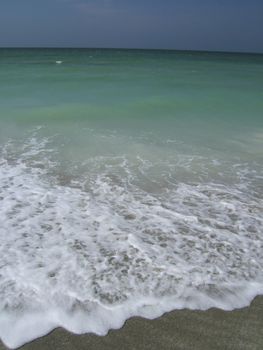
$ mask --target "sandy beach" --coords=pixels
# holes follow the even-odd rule
[[[5,1],[0,2],[0,350],[263,350],[263,44],[263,0],[247,1],[157,1],[85,0]]]
[[[48,335],[44,337],[27,344],[20,349],[25,350],[48,350],[53,349],[60,350],[82,350],[86,349],[95,350],[108,350],[113,349],[117,350],[162,349],[187,350],[192,349],[197,350],[201,349],[214,350],[243,350],[259,350],[263,349],[263,297],[261,296],[256,298],[249,307],[232,311],[224,311],[216,309],[212,309],[204,311],[178,310],[164,315],[158,319],[150,320],[135,317],[127,321],[121,330],[111,330],[107,336],[102,337],[91,334],[81,335],[74,335],[62,329],[57,329]],[[5,346],[1,343],[0,350],[6,350]]]

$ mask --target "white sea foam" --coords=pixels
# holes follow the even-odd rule
[[[11,142],[3,147],[0,160],[0,337],[8,347],[15,348],[60,326],[76,333],[93,332],[104,336],[110,328],[119,328],[127,318],[136,315],[153,318],[169,310],[182,308],[201,309],[216,307],[229,310],[247,305],[258,294],[263,294],[263,215],[262,195],[247,189],[248,174],[251,181],[258,173],[241,164],[231,167],[240,183],[190,182],[175,182],[173,173],[174,163],[168,168],[156,169],[151,161],[137,156],[132,159],[125,157],[97,157],[87,160],[85,171],[77,176],[63,177],[55,150],[50,147],[48,139],[39,139],[36,134],[18,148]],[[184,155],[184,167],[191,167],[196,157]],[[215,162],[215,166],[219,168],[220,162]]]

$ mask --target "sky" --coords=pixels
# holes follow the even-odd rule
[[[133,48],[195,50],[263,52],[263,0],[0,0],[0,47],[68,47]]]

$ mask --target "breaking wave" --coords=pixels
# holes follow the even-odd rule
[[[184,155],[176,162],[163,163],[159,168],[139,155],[134,156],[94,157],[88,159],[81,171],[67,172],[59,162],[52,140],[39,137],[37,131],[18,147],[12,140],[2,147],[0,159],[0,337],[8,347],[15,348],[60,326],[76,333],[93,332],[104,336],[109,329],[121,327],[127,318],[137,315],[149,318],[156,317],[167,311],[180,308],[201,309],[216,307],[228,310],[245,306],[258,294],[263,294],[263,203],[261,194],[253,184],[261,175],[244,164],[233,164],[225,170],[234,173],[236,181],[223,183],[214,179],[204,181],[176,179],[176,172],[183,163],[186,170],[194,173],[195,156]],[[222,165],[210,160],[210,166],[216,174]],[[207,165],[208,159],[198,159],[199,167]]]

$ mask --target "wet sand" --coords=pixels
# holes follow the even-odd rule
[[[131,319],[126,322],[122,329],[110,331],[108,335],[104,337],[97,336],[92,334],[80,335],[74,335],[62,329],[57,329],[45,336],[23,346],[20,350],[112,350],[161,350],[165,349],[184,350],[188,349],[201,350],[263,350],[263,295],[255,299],[249,307],[232,311],[224,311],[216,309],[211,309],[207,311],[201,311],[179,310],[168,313],[157,319],[153,320],[148,320],[136,317]],[[4,345],[0,343],[0,350],[6,349]]]

